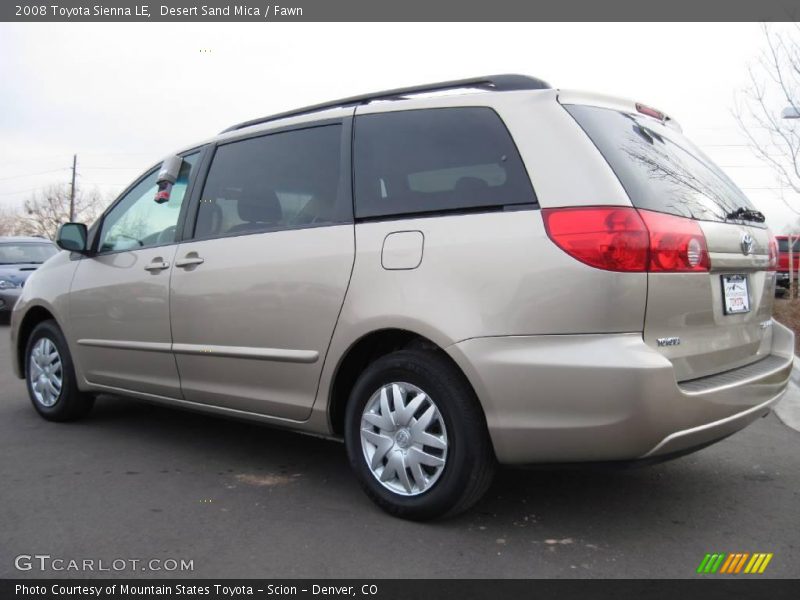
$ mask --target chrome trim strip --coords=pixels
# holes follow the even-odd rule
[[[114,340],[92,339],[79,339],[78,344],[84,346],[129,350],[180,354],[187,355],[205,355],[219,357],[241,358],[255,360],[263,360],[277,362],[306,363],[314,363],[318,361],[319,355],[318,351],[268,348],[188,344],[179,344]]]
[[[80,345],[94,347],[144,351],[168,353],[172,351],[172,343],[145,342],[96,339],[80,339],[76,342]]]
[[[244,358],[248,359],[298,363],[315,363],[319,358],[318,351],[268,348],[224,346],[211,345],[183,344],[176,343],[172,345],[173,352],[177,354],[194,355],[208,355],[218,357]]]

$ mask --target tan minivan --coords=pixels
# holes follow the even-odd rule
[[[658,460],[684,454],[720,440],[769,412],[786,387],[792,365],[793,333],[771,319],[777,247],[758,210],[665,114],[636,102],[554,89],[534,77],[504,75],[408,88],[355,97],[244,123],[165,159],[133,183],[89,230],[81,224],[63,225],[57,240],[63,250],[30,277],[12,314],[15,371],[25,379],[35,408],[46,419],[62,421],[85,415],[97,393],[117,394],[344,439],[351,466],[371,498],[392,514],[417,520],[464,511],[487,490],[496,464]]]

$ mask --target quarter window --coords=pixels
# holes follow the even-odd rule
[[[196,223],[195,238],[204,238],[336,224],[352,219],[352,206],[340,191],[341,149],[341,125],[325,125],[311,128],[276,133],[222,145],[216,150],[203,191]]]
[[[536,202],[531,184],[515,145],[499,116],[491,109],[484,107],[461,107],[383,113],[360,116],[356,118],[354,163],[356,172],[356,217],[372,217],[492,207]]]
[[[154,201],[157,185],[158,168],[151,172],[131,190],[108,212],[103,220],[98,247],[100,252],[132,250],[174,242],[176,228],[193,167],[200,153],[195,153],[185,157],[177,180],[172,189],[168,202],[159,204]]]

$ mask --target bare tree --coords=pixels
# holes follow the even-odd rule
[[[17,207],[4,207],[0,207],[0,236],[11,236],[18,235],[20,211]]]
[[[24,202],[23,208],[17,216],[14,230],[16,235],[29,235],[45,237],[53,239],[59,226],[69,220],[70,210],[70,195],[69,186],[63,185],[52,185],[39,192],[35,193]],[[77,221],[89,223],[95,220],[103,208],[104,204],[102,197],[96,190],[87,192],[76,188],[75,199],[75,213]]]
[[[773,169],[781,186],[800,193],[800,118],[782,118],[783,109],[791,110],[796,117],[800,117],[800,29],[796,25],[778,30],[771,26],[763,25],[765,47],[758,59],[749,69],[749,82],[738,98],[734,110],[734,115],[757,156]],[[781,194],[781,199],[795,214],[800,214],[800,210]]]

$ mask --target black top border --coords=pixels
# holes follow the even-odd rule
[[[386,0],[287,0],[278,5],[265,0],[162,0],[158,2],[126,0],[8,0],[0,3],[0,22],[265,22],[495,22],[514,21],[633,22],[646,21],[679,22],[788,22],[800,20],[800,4],[795,0],[670,0],[663,2],[644,0],[500,0],[465,2],[461,0],[406,0],[402,2]]]

